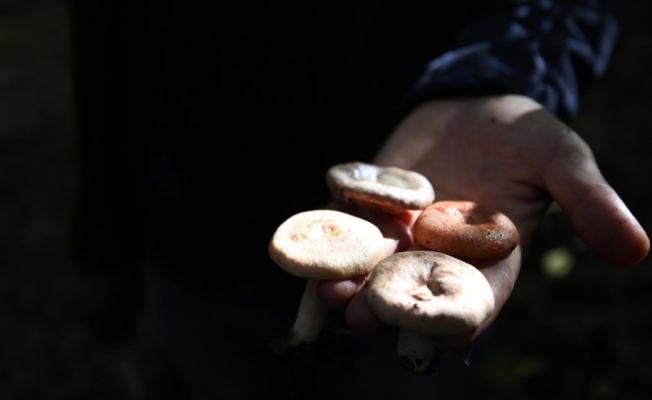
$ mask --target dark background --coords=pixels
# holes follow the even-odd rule
[[[157,386],[167,366],[154,270],[147,270],[146,305],[140,318],[133,347],[109,350],[100,346],[83,323],[70,312],[71,270],[69,251],[70,214],[74,207],[76,165],[70,65],[69,21],[65,0],[0,0],[0,344],[0,399],[120,399],[137,398],[145,387]],[[643,399],[652,394],[652,257],[633,267],[620,267],[601,261],[571,231],[567,219],[553,207],[543,223],[537,240],[525,262],[517,287],[499,319],[490,356],[484,368],[483,383],[488,399]],[[608,181],[613,185],[648,232],[652,234],[652,142],[649,137],[652,120],[652,3],[647,0],[623,0],[622,35],[606,76],[584,95],[580,115],[570,124],[589,142]]]

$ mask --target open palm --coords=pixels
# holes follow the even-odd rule
[[[609,261],[618,264],[633,264],[642,260],[649,251],[649,239],[642,228],[615,192],[602,177],[589,147],[575,132],[536,102],[522,96],[509,95],[494,97],[432,101],[424,104],[408,115],[389,138],[374,161],[378,165],[395,166],[420,172],[430,180],[436,192],[436,200],[472,200],[500,211],[512,218],[519,231],[522,243],[508,258],[494,261],[471,262],[483,271],[493,288],[497,306],[494,315],[479,329],[463,337],[439,338],[444,347],[459,348],[469,344],[493,321],[510,294],[518,276],[522,251],[527,248],[536,227],[551,201],[556,200],[571,222],[576,232],[590,248]],[[347,321],[353,329],[371,331],[378,322],[374,322],[373,314],[367,306],[364,287],[354,296],[350,290],[346,294],[336,285],[327,285],[322,290],[324,301],[348,296]]]

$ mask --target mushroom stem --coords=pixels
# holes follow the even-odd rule
[[[381,320],[401,327],[398,348],[399,358],[405,368],[413,372],[422,373],[432,372],[439,363],[439,357],[444,351],[435,343],[435,337],[442,335],[464,335],[472,332],[490,317],[495,305],[493,290],[484,276],[477,268],[460,260],[442,253],[427,251],[406,251],[393,254],[379,262],[372,271],[369,281],[367,296],[368,304]]]
[[[317,286],[320,280],[315,278],[308,278],[304,292],[300,303],[296,318],[287,340],[287,347],[293,347],[305,342],[311,342],[316,340],[319,336],[324,326],[327,315],[328,309],[319,299],[317,295]]]
[[[444,350],[437,346],[433,335],[416,331],[401,327],[399,331],[399,337],[397,349],[399,359],[404,368],[412,372],[424,374],[434,372],[439,365],[440,356],[444,354]]]
[[[385,256],[386,248],[382,233],[374,224],[343,212],[331,210],[314,210],[296,214],[281,224],[273,235],[268,248],[270,258],[285,271],[300,277],[306,278],[307,282],[294,325],[289,333],[280,340],[274,340],[270,345],[274,352],[281,355],[290,347],[296,346],[302,343],[315,341],[320,335],[327,316],[327,308],[317,297],[317,287],[320,279],[343,279],[366,275]]]

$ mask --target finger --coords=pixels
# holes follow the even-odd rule
[[[520,246],[517,246],[508,257],[498,260],[483,260],[459,258],[476,267],[486,278],[494,294],[494,309],[490,317],[481,324],[478,328],[461,335],[436,335],[436,340],[439,346],[448,350],[460,350],[472,344],[491,324],[496,319],[502,308],[512,293],[515,284],[520,270],[522,255]],[[358,316],[372,311],[366,302],[366,299],[358,298],[360,293],[356,297],[356,303],[351,302],[347,308],[354,304],[355,309],[351,311],[352,315]],[[407,249],[409,251],[429,250],[416,242]],[[366,306],[369,310],[364,309]]]
[[[486,278],[494,293],[495,307],[492,315],[476,329],[462,335],[436,335],[436,341],[440,347],[451,350],[459,350],[473,343],[490,325],[495,320],[511,294],[519,273],[521,261],[521,250],[519,245],[507,258],[499,260],[463,260],[478,268]],[[367,286],[362,286],[358,292],[349,300],[345,313],[345,321],[354,330],[362,332],[373,332],[385,324],[373,313],[367,302]],[[412,251],[426,249],[416,242],[407,250]]]
[[[414,243],[412,228],[420,212],[414,211],[404,211],[396,215],[388,216],[383,216],[371,221],[378,227],[386,241],[387,250],[386,257],[396,252],[404,251]]]
[[[386,257],[398,251],[402,251],[409,247],[413,242],[411,228],[415,221],[419,213],[411,211],[406,211],[394,216],[378,215],[373,218],[376,225],[384,236],[385,256]],[[318,295],[321,301],[330,308],[340,308],[345,306],[354,296],[364,283],[364,278],[360,277],[342,280],[324,280],[319,282],[318,289]]]
[[[360,277],[355,279],[335,280],[321,280],[318,286],[317,291],[320,300],[329,308],[336,309],[345,307],[355,295],[364,285],[366,281],[364,277]]]
[[[549,191],[569,218],[576,233],[592,250],[610,262],[626,265],[635,264],[643,260],[649,252],[650,245],[649,238],[639,223],[618,195],[602,176],[587,144],[574,131],[560,138],[554,155],[545,166],[544,175],[545,183]]]
[[[347,324],[352,330],[363,333],[370,333],[375,331],[385,325],[383,321],[379,319],[369,306],[367,302],[367,287],[363,286],[359,292],[355,294],[349,302],[345,311],[344,317]]]
[[[393,215],[389,215],[375,212],[371,210],[361,209],[352,204],[337,202],[331,202],[326,208],[343,212],[360,217],[372,223],[377,226],[385,239],[386,257],[398,251],[403,251],[413,243],[412,227],[422,210],[405,210]]]
[[[522,256],[521,247],[517,246],[516,248],[507,258],[499,260],[464,260],[479,269],[483,274],[489,283],[493,291],[495,303],[494,310],[488,319],[483,322],[478,328],[464,335],[451,335],[437,336],[437,342],[442,348],[454,350],[459,350],[473,343],[495,320],[511,294],[519,274]]]

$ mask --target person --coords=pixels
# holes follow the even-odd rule
[[[160,270],[171,354],[192,398],[405,398],[411,393],[430,393],[438,398],[476,398],[478,363],[466,370],[446,356],[434,377],[411,376],[395,361],[395,333],[368,308],[362,279],[321,282],[320,298],[335,311],[328,325],[337,333],[344,320],[347,334],[325,334],[323,348],[281,360],[266,348],[265,336],[290,325],[304,282],[281,272],[267,257],[267,244],[277,225],[296,212],[323,207],[330,201],[323,176],[330,165],[353,161],[366,161],[419,171],[433,183],[437,199],[470,199],[508,214],[519,230],[522,244],[505,259],[476,264],[493,287],[497,308],[485,325],[467,335],[437,338],[442,347],[459,350],[484,339],[516,283],[522,257],[550,201],[558,201],[580,238],[603,258],[620,265],[640,262],[650,249],[647,235],[617,194],[603,178],[586,142],[565,123],[577,113],[582,89],[604,73],[618,34],[615,2],[591,0],[408,2],[336,1],[325,4],[240,1],[213,2],[159,1],[120,2],[72,1],[81,174],[75,243],[80,277],[94,293],[98,284],[105,289],[93,315],[105,327],[109,308],[125,328],[137,317],[125,298],[138,298],[138,267],[152,254]],[[406,234],[415,215],[393,221]],[[472,356],[481,358],[482,346]]]

